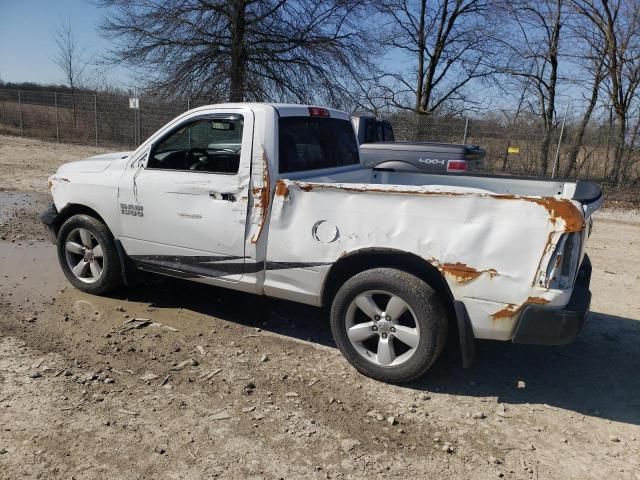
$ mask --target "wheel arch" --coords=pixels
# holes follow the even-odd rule
[[[65,221],[75,215],[84,214],[92,217],[102,222],[110,231],[110,229],[102,216],[95,210],[85,205],[81,204],[70,203],[66,205],[60,211],[56,217],[52,225],[54,233],[57,236],[61,227]]]
[[[357,274],[370,269],[383,267],[394,268],[410,273],[423,280],[437,292],[445,307],[449,321],[455,321],[454,299],[448,284],[440,271],[426,260],[414,254],[392,249],[369,248],[354,251],[342,256],[339,260],[334,263],[325,278],[322,291],[322,304],[326,306],[330,305],[341,285],[347,280]]]
[[[84,204],[70,203],[62,208],[51,225],[54,236],[57,237],[60,230],[65,221],[75,215],[83,214],[91,217],[103,223],[113,238],[119,260],[122,282],[126,286],[134,285],[140,282],[145,276],[136,267],[127,254],[120,240],[116,238],[111,228],[102,215],[101,215],[94,209]]]

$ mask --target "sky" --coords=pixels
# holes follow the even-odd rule
[[[111,46],[110,41],[100,36],[99,25],[108,10],[98,6],[90,0],[0,0],[0,79],[6,82],[31,82],[43,84],[60,84],[65,82],[60,68],[53,62],[56,54],[55,34],[63,22],[69,21],[74,35],[83,52],[83,59],[90,63],[104,55]],[[125,88],[135,86],[133,79],[126,68],[112,66],[105,72],[106,67],[102,65],[88,68],[104,74],[110,85]],[[397,65],[399,61],[386,58],[382,62]]]
[[[102,19],[108,11],[98,6],[90,0],[0,0],[0,79],[6,82],[31,82],[43,84],[63,84],[64,79],[59,67],[53,62],[56,52],[55,33],[63,22],[69,21],[73,32],[81,48],[85,61],[94,62],[107,52],[111,46],[110,41],[101,37],[98,27]],[[109,85],[126,89],[138,86],[126,68],[120,67],[90,66],[88,68],[88,74],[98,75]],[[411,62],[396,54],[383,59],[384,63],[401,70],[408,68]],[[485,102],[488,97],[493,108],[498,108],[501,103],[509,104],[512,99],[506,97],[496,101],[495,92],[485,89]],[[558,102],[565,104],[567,95],[563,91]]]
[[[54,36],[56,31],[63,22],[69,20],[73,32],[86,60],[90,61],[102,55],[110,46],[109,41],[99,36],[98,25],[106,11],[87,0],[0,0],[0,79],[6,82],[21,82],[26,81],[45,84],[56,84],[63,83],[63,77],[59,68],[53,61],[56,51]],[[125,68],[111,68],[105,73],[110,82],[123,87],[127,87],[130,79]],[[98,67],[89,67],[94,70]],[[99,67],[102,72],[104,67]]]

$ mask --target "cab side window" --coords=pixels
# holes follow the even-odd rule
[[[147,167],[152,169],[190,171],[216,173],[233,174],[238,172],[241,152],[243,127],[243,119],[241,115],[233,115],[222,118],[206,118],[198,119],[180,126],[168,134],[155,145],[151,152]]]
[[[366,119],[365,136],[365,143],[374,143],[379,141],[377,133],[376,123],[375,119]]]
[[[390,123],[386,122],[382,122],[383,126],[384,134],[383,140],[386,141],[391,141],[391,142],[395,141],[393,131]]]

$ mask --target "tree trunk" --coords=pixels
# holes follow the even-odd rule
[[[555,83],[550,82],[550,87],[548,91],[549,95],[547,109],[543,111],[544,133],[544,137],[540,149],[540,157],[541,175],[546,176],[548,172],[549,160],[549,152],[554,126],[555,96]]]
[[[570,147],[567,157],[567,165],[564,176],[568,177],[572,174],[577,165],[577,157],[584,138],[584,135],[589,122],[598,100],[598,94],[602,78],[600,73],[602,65],[600,64],[598,68],[592,89],[592,92],[587,109],[584,114],[578,130]],[[575,171],[576,175],[580,172]]]
[[[246,74],[246,67],[247,55],[245,42],[246,20],[246,0],[234,0],[231,7],[230,29],[231,31],[231,54],[230,85],[229,100],[232,102],[242,102],[245,98]]]
[[[429,63],[426,74],[426,78],[421,97],[420,104],[420,111],[424,113],[430,113],[430,105],[434,87],[434,79],[436,74],[436,70],[446,45],[446,35],[445,31],[447,22],[449,21],[448,1],[444,1],[442,7],[442,11],[440,21],[433,48],[433,52],[429,57]]]
[[[618,186],[621,182],[621,176],[622,166],[625,148],[626,124],[626,115],[622,112],[617,112],[618,119],[617,124],[617,134],[613,167],[612,172],[612,179],[615,186]]]
[[[509,153],[509,149],[511,145],[510,140],[507,142],[507,146],[505,150],[505,153],[502,164],[502,171],[505,172],[507,168],[508,158]]]
[[[72,112],[73,128],[76,129],[77,127],[77,113],[76,96],[76,92],[75,87],[73,83],[70,84],[71,94]]]
[[[546,176],[548,171],[549,157],[549,152],[552,130],[550,125],[545,128],[545,135],[541,145],[540,151],[541,165],[541,175]]]
[[[608,124],[606,142],[606,154],[603,175],[604,178],[609,175],[610,150],[611,144],[611,135],[613,123],[613,109],[610,105],[609,109]]]
[[[545,136],[541,148],[541,159],[542,173],[545,177],[548,173],[549,159],[549,149],[554,126],[555,102],[557,78],[558,74],[558,59],[561,24],[562,6],[562,0],[557,0],[556,5],[557,10],[556,13],[555,22],[549,47],[549,62],[551,70],[548,85],[548,102],[546,111],[544,112]]]
[[[577,165],[577,157],[583,141],[584,135],[592,114],[595,103],[590,103],[583,117],[567,155],[567,164],[564,175],[566,177],[570,177]],[[578,174],[577,170],[575,173]]]
[[[423,93],[424,79],[424,61],[426,44],[425,43],[425,30],[426,0],[421,0],[421,6],[418,37],[418,55],[417,78],[416,99],[415,108],[416,112],[420,112],[421,106],[421,101]]]

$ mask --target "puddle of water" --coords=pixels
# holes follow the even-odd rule
[[[159,276],[150,278],[145,284],[115,292],[110,296],[103,297],[86,294],[74,288],[65,278],[59,265],[55,246],[45,242],[34,242],[30,245],[0,241],[0,299],[11,301],[13,305],[28,305],[33,302],[48,301],[55,297],[56,303],[73,312],[74,317],[90,320],[106,321],[114,328],[121,328],[124,321],[123,314],[116,311],[116,306],[124,305],[128,314],[134,317],[147,318],[164,326],[167,331],[179,330],[181,335],[196,335],[210,330],[212,319],[216,318],[282,335],[299,340],[307,340],[324,345],[332,345],[330,331],[319,310],[314,308],[281,301],[261,299],[259,304],[253,295]]]
[[[0,290],[4,293],[13,292],[14,299],[22,299],[36,295],[51,299],[62,288],[68,284],[59,266],[55,246],[45,242],[35,242],[29,245],[4,242],[0,242]]]

